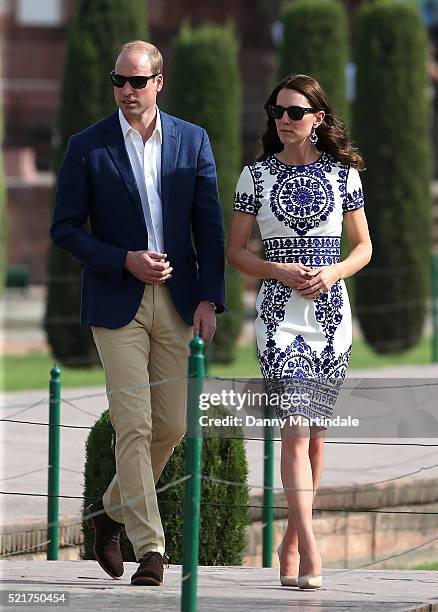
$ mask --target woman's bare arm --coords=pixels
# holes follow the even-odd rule
[[[366,216],[363,208],[344,213],[343,222],[347,230],[350,247],[349,255],[342,261],[336,264],[339,270],[340,278],[345,278],[353,275],[362,268],[370,261],[372,253],[372,245],[369,233]]]
[[[254,278],[263,279],[276,279],[280,281],[285,285],[293,288],[307,276],[307,272],[312,269],[300,264],[296,264],[280,263],[267,261],[255,255],[248,250],[248,243],[252,227],[254,220],[254,216],[249,214],[238,211],[234,211],[231,220],[228,240],[227,253],[227,258],[230,265],[234,268]]]

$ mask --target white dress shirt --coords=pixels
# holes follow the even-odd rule
[[[162,218],[161,183],[162,126],[159,109],[157,108],[156,122],[154,130],[150,138],[144,143],[139,132],[132,127],[119,108],[119,119],[124,138],[126,148],[139,191],[148,234],[148,249],[164,253],[163,223]]]

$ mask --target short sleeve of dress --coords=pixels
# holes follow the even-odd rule
[[[254,180],[251,171],[248,166],[244,166],[237,183],[235,191],[233,209],[236,211],[257,215],[260,204],[256,199],[254,185]]]
[[[364,200],[361,179],[358,170],[350,166],[347,177],[346,190],[345,198],[343,204],[343,213],[355,210],[364,207]]]

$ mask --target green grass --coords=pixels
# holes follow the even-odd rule
[[[422,564],[408,569],[421,570],[427,570],[431,571],[434,570],[438,570],[438,560],[437,562],[427,563]]]
[[[3,356],[1,361],[3,377],[3,390],[10,391],[48,388],[50,375],[50,370],[54,364],[53,360],[48,353],[40,352],[31,352],[23,356],[9,355]],[[61,379],[63,387],[72,387],[104,385],[104,375],[103,371],[100,367],[92,368],[69,368],[61,366]]]
[[[417,345],[404,353],[392,355],[381,355],[373,352],[363,339],[357,340],[353,342],[352,354],[350,364],[350,368],[372,368],[388,366],[407,365],[420,365],[431,364],[432,360],[432,339],[429,337],[423,337]]]
[[[3,376],[3,380],[0,386],[4,391],[10,391],[48,388],[49,374],[53,361],[48,353],[33,352],[23,356],[6,355],[1,358],[0,366]],[[350,368],[363,368],[417,364],[431,364],[431,338],[423,338],[419,344],[405,353],[398,355],[375,355],[363,340],[355,340],[353,347]],[[215,364],[211,367],[209,375],[214,376],[243,378],[248,377],[260,377],[260,372],[256,355],[255,344],[238,346],[236,361],[231,365],[221,365]],[[99,367],[88,369],[62,367],[62,386],[68,387],[104,385],[104,377],[103,370]]]

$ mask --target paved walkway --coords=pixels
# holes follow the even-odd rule
[[[271,612],[275,610],[305,612],[344,612],[351,609],[360,612],[386,612],[395,611],[438,612],[438,591],[437,572],[418,571],[414,572],[398,571],[323,570],[323,588],[316,591],[303,591],[296,588],[281,587],[278,580],[278,570],[269,568],[227,567],[200,567],[198,575],[197,602],[197,612],[248,612],[256,610]],[[135,587],[130,585],[130,577],[138,566],[134,563],[125,563],[125,574],[119,582],[106,576],[95,561],[0,561],[1,589],[16,592],[67,592],[69,597],[68,610],[74,612],[81,610],[145,610],[149,612],[180,611],[181,575],[181,566],[174,565],[165,570],[164,587]],[[23,606],[3,606],[4,610],[22,610]],[[47,610],[47,606],[33,605],[32,610]]]

